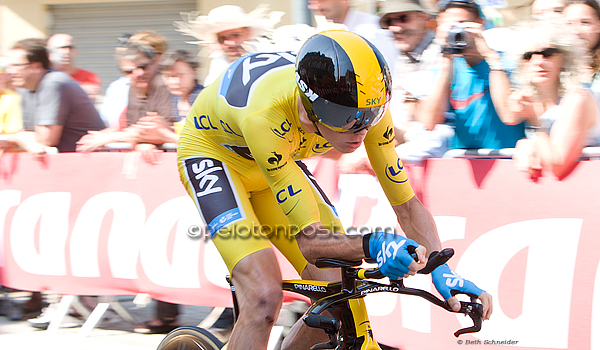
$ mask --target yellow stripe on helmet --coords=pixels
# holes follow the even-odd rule
[[[328,37],[336,41],[344,50],[352,62],[356,77],[358,96],[358,108],[363,108],[383,105],[386,101],[386,93],[385,84],[382,72],[383,67],[380,64],[373,50],[367,41],[359,35],[348,31],[340,30],[332,30],[319,33]]]

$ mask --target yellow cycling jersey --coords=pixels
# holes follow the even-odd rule
[[[234,62],[217,81],[202,91],[192,107],[180,136],[178,152],[178,159],[198,156],[209,157],[220,161],[240,174],[262,174],[263,180],[255,176],[256,181],[266,181],[291,226],[301,230],[312,223],[319,222],[319,211],[312,192],[310,180],[294,161],[325,153],[333,147],[323,137],[305,132],[298,118],[299,91],[296,83],[294,69],[295,55],[288,52],[274,53],[260,53],[248,55]],[[401,161],[394,149],[394,130],[391,116],[388,111],[383,119],[376,125],[370,128],[364,142],[372,166],[391,204],[398,205],[408,201],[414,195]]]

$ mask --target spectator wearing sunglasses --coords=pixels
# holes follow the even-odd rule
[[[121,130],[108,129],[98,132],[89,133],[79,140],[77,150],[85,152],[96,150],[108,143],[117,142],[130,142],[136,151],[142,152],[144,159],[153,164],[157,162],[158,145],[168,141],[157,137],[157,131],[165,125],[172,127],[173,120],[172,113],[171,96],[162,78],[158,72],[158,65],[160,56],[152,46],[139,42],[134,42],[130,39],[123,58],[132,63],[131,70],[131,85],[128,98],[128,104],[124,119],[120,121]],[[148,125],[148,118],[152,120],[152,125]],[[143,125],[138,122],[145,117]]]
[[[506,91],[510,91],[510,84],[499,53],[489,48],[484,38],[484,19],[478,4],[471,0],[455,0],[447,3],[439,14],[435,41],[441,45],[443,54],[430,94],[424,99],[423,107],[419,113],[427,129],[433,130],[436,125],[447,122],[452,123],[455,129],[455,134],[451,141],[451,148],[466,149],[486,148],[490,149],[513,148],[518,140],[524,137],[524,124],[508,125],[501,120],[492,99],[494,94],[505,98]]]
[[[59,33],[51,36],[47,42],[47,48],[52,66],[52,68],[65,72],[78,82],[91,100],[95,102],[101,91],[101,81],[97,74],[95,73],[75,66],[75,59],[78,52],[72,36],[68,34]]]
[[[526,121],[528,128],[528,137],[519,141],[513,158],[518,169],[529,173],[534,180],[540,177],[544,169],[552,172],[557,178],[561,179],[568,175],[577,163],[585,146],[594,145],[600,133],[600,118],[598,106],[593,93],[586,82],[588,77],[589,57],[586,53],[587,44],[569,30],[565,30],[566,26],[564,19],[559,18],[551,19],[544,19],[525,23],[516,28],[520,41],[515,43],[519,66],[514,73],[516,88],[508,97],[507,103],[512,123]]]

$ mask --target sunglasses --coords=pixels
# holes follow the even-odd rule
[[[541,55],[544,57],[542,58],[547,58],[551,57],[556,54],[561,53],[561,50],[557,48],[546,48],[540,51],[530,51],[523,54],[523,57],[525,61],[529,61],[532,57],[534,55]]]
[[[402,24],[410,22],[412,18],[410,14],[409,14],[404,13],[397,16],[387,16],[383,17],[380,23],[380,24],[383,29],[387,29],[390,28],[388,27],[397,23],[401,23]]]
[[[317,116],[319,123],[338,133],[355,133],[375,125],[381,120],[388,108],[389,101],[380,106],[365,108],[356,108],[339,105],[322,99],[317,99],[312,106],[314,112]]]

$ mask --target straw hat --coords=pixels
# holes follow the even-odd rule
[[[233,5],[225,5],[212,9],[207,16],[200,16],[198,12],[186,13],[181,14],[184,21],[176,21],[175,24],[178,30],[184,34],[192,36],[200,40],[198,43],[202,44],[217,41],[217,33],[228,30],[247,27],[253,29],[253,36],[258,36],[272,29],[281,19],[285,12],[277,11],[269,12],[269,5],[263,4],[259,4],[256,9],[251,12],[246,14],[241,7]]]
[[[429,14],[433,14],[433,11],[428,8],[422,4],[420,0],[387,0],[383,2],[381,7],[377,14],[378,16],[382,17],[387,15],[391,13],[398,13],[403,12],[416,11],[423,12]]]

